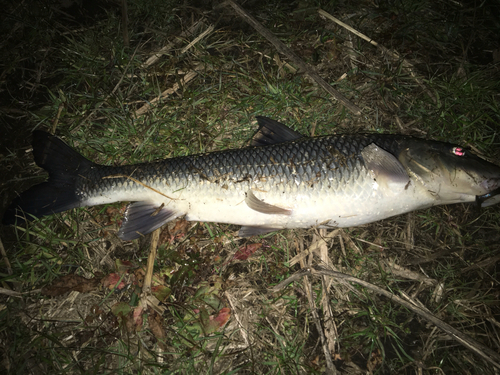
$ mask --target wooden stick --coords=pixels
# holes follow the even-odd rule
[[[158,244],[160,236],[161,228],[159,228],[152,232],[150,248],[150,252],[147,261],[146,272],[143,283],[142,292],[140,300],[140,304],[144,309],[151,308],[155,311],[161,315],[164,312],[165,308],[164,306],[160,306],[160,302],[155,296],[151,294],[151,289],[154,267],[155,258],[156,258]]]
[[[229,5],[248,23],[254,28],[270,42],[272,43],[279,52],[285,55],[307,75],[331,95],[357,116],[361,114],[361,109],[349,101],[346,97],[336,90],[324,80],[316,72],[297,55],[292,51],[272,33],[262,25],[242,8],[232,0],[229,0],[224,3]]]
[[[50,134],[54,135],[56,131],[57,126],[63,109],[64,109],[65,103],[63,102],[59,104],[58,111],[52,125],[50,132]]]
[[[7,256],[7,254],[3,245],[3,243],[0,237],[0,254],[2,255],[2,259],[6,265],[7,271],[8,274],[12,276],[13,272],[11,265]]]
[[[378,47],[380,45],[379,44],[360,32],[356,30],[350,26],[344,23],[330,14],[325,11],[319,8],[318,12],[320,15],[325,17],[333,21],[348,30],[354,34],[367,41],[373,45]]]
[[[151,293],[151,288],[153,272],[154,264],[157,252],[157,248],[160,236],[161,228],[159,228],[152,232],[150,248],[150,251],[147,262],[146,273],[143,284],[142,293],[146,296]]]
[[[175,46],[175,42],[170,42],[165,46],[148,58],[146,62],[142,66],[142,68],[147,68],[152,65],[156,63],[161,57],[169,52]],[[188,29],[184,31],[176,38],[179,40],[185,39],[194,34],[199,27],[204,25],[205,19],[201,19],[191,25]]]
[[[204,38],[214,30],[214,26],[212,25],[211,25],[197,37],[185,47],[181,50],[181,54],[183,54],[186,52],[202,39]]]
[[[122,0],[121,5],[122,26],[122,31],[124,42],[124,46],[128,48],[130,43],[130,41],[128,31],[128,13],[127,0]]]

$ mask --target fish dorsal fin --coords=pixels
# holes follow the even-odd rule
[[[168,209],[157,203],[144,201],[130,203],[126,209],[123,222],[118,233],[118,237],[123,240],[132,240],[138,238],[151,232],[168,222],[180,216],[180,214],[172,210]]]
[[[252,138],[250,145],[253,146],[263,146],[286,142],[296,140],[304,137],[303,135],[295,131],[283,124],[279,122],[266,117],[260,116],[256,116],[257,120],[260,126],[258,130]]]
[[[361,154],[367,168],[371,172],[372,176],[381,187],[385,187],[389,189],[389,191],[397,193],[400,191],[405,189],[410,181],[410,179],[404,167],[395,156],[384,150],[372,142],[362,150]]]
[[[247,190],[245,201],[248,207],[252,209],[261,213],[268,214],[275,214],[290,215],[292,212],[292,210],[286,209],[269,204],[263,201],[258,198],[253,194],[252,190]]]

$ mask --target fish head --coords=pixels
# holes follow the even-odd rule
[[[411,174],[423,184],[425,188],[443,204],[475,201],[483,207],[492,205],[500,202],[500,167],[479,157],[467,149],[451,144],[440,142],[423,142],[408,143],[398,158]]]

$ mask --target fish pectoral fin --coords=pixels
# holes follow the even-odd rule
[[[285,142],[292,141],[303,138],[303,135],[295,131],[283,124],[279,122],[266,117],[260,116],[256,116],[257,120],[260,127],[253,137],[250,144],[252,146],[262,146],[281,143]]]
[[[275,214],[290,215],[292,212],[292,210],[286,209],[269,204],[259,199],[253,194],[252,190],[247,190],[245,201],[248,207],[252,209],[261,213],[268,214]]]
[[[129,204],[125,212],[124,219],[122,224],[118,232],[118,237],[123,240],[132,240],[138,238],[151,232],[168,222],[182,215],[181,214],[155,202],[141,201]]]
[[[373,177],[380,186],[389,188],[392,191],[405,189],[410,181],[410,179],[404,167],[401,163],[395,156],[373,143],[364,148],[361,153],[366,166],[370,171]]]
[[[237,234],[241,237],[249,237],[257,235],[261,235],[280,230],[283,228],[275,228],[260,226],[242,226]]]

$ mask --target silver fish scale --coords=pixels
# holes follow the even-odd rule
[[[314,188],[319,190],[332,189],[343,189],[348,185],[365,177],[368,172],[364,166],[361,155],[363,148],[372,143],[392,153],[397,153],[405,136],[372,135],[336,135],[312,138],[302,138],[294,141],[259,147],[251,147],[173,158],[150,163],[144,163],[119,167],[94,166],[77,184],[77,195],[83,200],[113,191],[121,190],[136,192],[146,189],[141,183],[159,190],[165,193],[203,184],[205,188],[227,188],[239,184],[251,186],[260,183],[265,190],[286,186],[293,192],[300,188]]]

